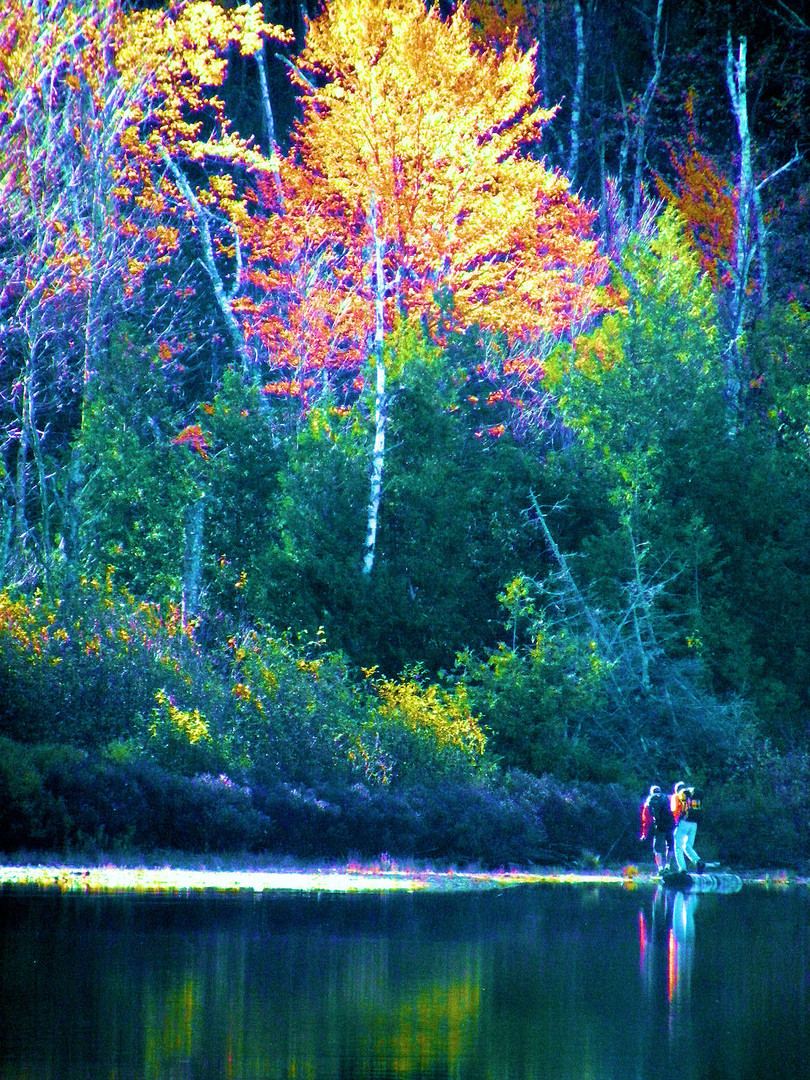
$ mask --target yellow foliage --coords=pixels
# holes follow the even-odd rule
[[[452,694],[434,685],[423,688],[414,680],[396,682],[383,679],[375,687],[382,702],[381,712],[384,717],[402,723],[410,730],[434,740],[440,749],[450,746],[460,750],[471,762],[477,762],[483,754],[486,746],[486,737],[469,707],[467,688],[463,683],[459,683]]]
[[[600,288],[607,267],[590,232],[592,214],[572,191],[566,177],[550,170],[533,150],[556,109],[542,109],[535,88],[535,53],[522,51],[512,39],[497,49],[482,49],[465,5],[443,20],[435,7],[427,14],[422,0],[334,0],[310,28],[298,67],[317,79],[299,78],[306,113],[297,133],[297,154],[310,170],[313,188],[302,201],[311,227],[311,206],[320,202],[333,213],[336,194],[343,202],[345,219],[366,218],[373,201],[377,209],[377,232],[384,240],[389,273],[400,282],[396,300],[410,313],[423,313],[435,321],[436,269],[442,267],[443,284],[452,289],[458,321],[516,334],[523,329],[553,331],[569,328],[606,303]]]
[[[155,710],[156,717],[161,715],[168,719],[172,726],[185,736],[190,744],[196,744],[202,740],[211,741],[208,725],[198,709],[188,710],[182,710],[176,706],[171,696],[163,690],[158,690],[154,696],[160,711]],[[157,727],[155,722],[152,726],[152,734],[156,735]]]

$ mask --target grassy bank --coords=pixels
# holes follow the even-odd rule
[[[127,867],[114,865],[73,866],[47,860],[23,865],[0,865],[0,888],[32,888],[98,894],[129,892],[137,894],[192,895],[206,892],[263,894],[277,892],[328,893],[449,892],[490,890],[532,885],[553,885],[620,886],[627,889],[660,885],[656,876],[631,864],[607,870],[573,871],[556,868],[486,871],[367,865],[326,866],[317,868],[231,868],[155,866],[144,865]],[[760,871],[743,874],[743,883],[771,889],[810,885],[810,878],[785,871]]]

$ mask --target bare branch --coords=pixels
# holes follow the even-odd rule
[[[568,559],[559,547],[551,532],[542,509],[535,495],[531,492],[530,499],[548,547],[561,571],[564,580],[573,597],[578,608],[588,623],[594,636],[606,653],[609,649],[609,643],[603,627],[586,601],[575,581],[568,564]]]
[[[803,155],[799,150],[796,143],[793,157],[787,162],[770,174],[757,184],[755,189],[758,193],[769,183],[778,176],[802,160]]]
[[[231,306],[234,293],[227,295],[216,261],[208,216],[193,191],[186,177],[175,161],[169,155],[164,148],[161,148],[161,156],[172,174],[181,192],[193,210],[200,233],[203,249],[203,263],[212,285],[217,302],[226,324],[231,342],[246,370],[249,366],[250,361],[245,342],[244,336]],[[241,251],[237,237],[237,263],[241,265]]]
[[[782,0],[776,0],[776,2],[785,14],[769,9],[765,9],[777,18],[785,22],[791,29],[801,32],[810,32],[810,25],[806,22],[790,7]]]

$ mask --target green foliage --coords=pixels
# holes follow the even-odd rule
[[[46,789],[41,772],[30,749],[0,735],[0,834],[4,851],[28,845],[40,845],[44,847],[64,842],[66,814],[64,807]]]
[[[555,526],[585,557],[583,571],[596,596],[622,621],[622,612],[642,610],[650,632],[667,651],[683,656],[700,616],[702,578],[711,573],[716,547],[705,520],[706,507],[694,497],[695,481],[728,442],[728,419],[723,398],[723,367],[718,345],[716,308],[710,286],[685,235],[683,222],[675,211],[667,210],[659,221],[658,234],[653,243],[629,245],[621,267],[627,294],[627,311],[604,320],[602,326],[580,344],[559,384],[559,403],[568,426],[578,434],[575,442],[550,458],[550,490],[575,490],[570,511],[554,517]],[[574,533],[568,532],[567,520],[579,521]]]
[[[614,778],[615,762],[600,762],[591,745],[592,723],[603,701],[608,671],[595,642],[567,625],[551,625],[554,603],[548,592],[521,574],[506,585],[499,598],[507,614],[507,629],[511,631],[511,646],[502,642],[481,662],[468,653],[458,657],[465,679],[469,680],[472,707],[480,712],[483,725],[492,732],[493,750],[504,763],[538,775],[547,772],[562,778]],[[518,627],[525,626],[525,632],[518,636]]]
[[[111,568],[104,583],[84,581],[70,603],[53,604],[40,594],[27,598],[0,592],[0,684],[7,690],[0,713],[0,735],[26,741],[52,740],[107,754],[108,760],[124,764],[146,757],[181,775],[228,772],[240,775],[256,767],[275,781],[351,783],[353,778],[382,786],[430,776],[465,777],[486,766],[485,739],[469,709],[463,685],[446,692],[432,685],[422,690],[414,680],[355,683],[341,655],[328,649],[321,629],[313,637],[248,630],[230,637],[213,651],[204,652],[195,639],[194,627],[175,605],[167,604],[164,612],[114,588]]]
[[[522,566],[536,567],[538,558],[532,529],[525,516],[530,492],[543,467],[531,448],[517,441],[504,424],[513,408],[483,375],[475,375],[475,366],[487,363],[490,345],[476,332],[456,340],[441,353],[427,347],[421,362],[412,356],[390,406],[392,437],[386,465],[386,498],[381,512],[376,583],[372,583],[375,616],[386,615],[364,649],[364,663],[378,663],[387,670],[402,669],[416,657],[431,670],[451,667],[456,653],[466,648],[490,647],[498,638],[499,613],[496,595],[503,580]],[[485,403],[490,394],[497,399],[491,406]]]
[[[19,739],[57,740],[81,746],[102,746],[109,740],[143,736],[146,716],[158,687],[167,687],[169,693],[182,694],[187,688],[191,643],[178,606],[167,602],[163,611],[114,588],[112,566],[103,581],[83,578],[72,594],[57,602],[38,592],[29,597],[4,591],[0,595],[0,683],[3,687],[0,723],[3,733]]]
[[[268,614],[267,598],[274,585],[269,553],[281,543],[283,523],[278,519],[281,496],[281,475],[286,456],[279,421],[259,387],[237,371],[229,367],[212,402],[201,405],[198,418],[210,441],[210,452],[205,472],[203,545],[204,589],[207,609],[232,615],[250,613],[260,616]]]
[[[810,513],[810,471],[804,405],[810,345],[808,317],[797,308],[775,309],[770,318],[748,332],[743,354],[751,375],[742,421],[734,437],[718,446],[691,479],[692,498],[698,503],[714,547],[713,567],[703,580],[700,638],[720,688],[731,688],[752,698],[767,730],[783,747],[804,736],[808,703],[808,659],[805,646],[810,598],[805,547]]]
[[[344,648],[353,645],[362,621],[363,589],[358,577],[363,543],[364,509],[368,494],[364,457],[357,453],[358,440],[362,440],[355,414],[344,415],[341,408],[327,401],[311,412],[284,446],[284,462],[279,474],[273,528],[266,536],[265,547],[256,564],[256,581],[248,581],[249,594],[255,597],[253,609],[260,619],[277,627],[299,630],[324,626],[331,639]]]
[[[108,368],[99,374],[88,392],[81,432],[77,440],[77,453],[84,482],[79,500],[82,514],[78,558],[87,575],[104,576],[107,565],[114,564],[119,576],[137,596],[180,598],[183,569],[185,509],[200,494],[201,463],[184,447],[171,442],[183,425],[177,419],[176,405],[158,363],[157,350],[146,345],[131,327],[122,327],[113,339]]]
[[[665,513],[703,457],[724,441],[727,421],[723,405],[723,371],[717,329],[717,312],[711,288],[685,235],[684,223],[676,212],[670,209],[660,219],[657,238],[648,245],[630,245],[623,259],[622,274],[627,292],[626,311],[606,318],[600,328],[580,342],[559,388],[559,405],[567,425],[578,433],[578,442],[569,454],[597,473],[617,522],[627,517],[646,541],[652,529],[662,537],[673,537],[678,515]]]

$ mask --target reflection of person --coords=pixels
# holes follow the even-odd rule
[[[644,1075],[656,1075],[660,1068],[661,1037],[683,1050],[691,1045],[693,1033],[692,1024],[692,973],[696,949],[695,911],[699,903],[699,896],[689,891],[675,890],[659,884],[652,901],[652,907],[638,911],[641,983],[650,1006],[645,1030],[650,1033],[650,1066]]]
[[[673,835],[675,824],[670,805],[670,801],[662,792],[660,786],[653,784],[641,810],[642,829],[640,838],[644,840],[652,836],[652,846],[655,863],[659,874],[664,873],[674,852],[674,842]]]
[[[649,992],[656,992],[653,983],[653,969],[657,966],[660,974],[662,959],[666,974],[666,985],[667,997],[670,1003],[689,989],[695,938],[694,912],[698,902],[698,895],[680,890],[672,890],[660,885],[654,895],[650,923],[642,909],[639,913],[640,956],[642,973]]]
[[[675,859],[679,870],[685,873],[687,858],[701,872],[706,865],[694,849],[694,840],[702,811],[701,800],[694,787],[686,788],[683,782],[677,782],[674,787],[670,802],[676,823],[674,833],[674,849]]]
[[[677,890],[673,898],[672,905],[672,917],[668,947],[668,997],[671,1005],[683,1004],[687,1001],[691,991],[691,977],[695,935],[694,911],[698,901],[698,895]]]

